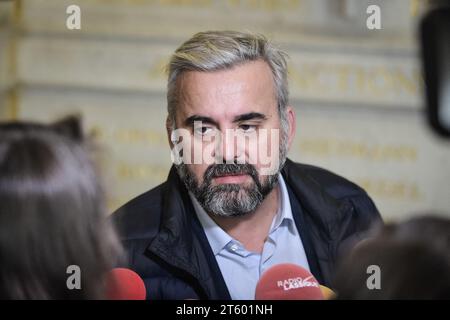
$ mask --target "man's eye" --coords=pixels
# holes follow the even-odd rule
[[[194,129],[194,134],[199,135],[206,135],[212,133],[213,129],[210,127],[199,127]]]
[[[249,133],[255,131],[256,129],[256,125],[242,124],[244,125],[240,125],[239,128],[241,130],[245,133]]]

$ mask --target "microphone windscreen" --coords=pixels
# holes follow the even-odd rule
[[[320,284],[320,288],[325,300],[331,300],[335,298],[336,296],[335,292],[329,288],[325,286],[321,285]]]
[[[297,265],[286,263],[276,265],[268,269],[261,277],[256,287],[255,298],[257,300],[323,300],[324,296],[321,291],[319,283],[309,271]]]
[[[106,276],[106,299],[111,300],[145,300],[146,296],[146,289],[143,281],[138,274],[133,271],[129,269],[123,268],[113,268]]]

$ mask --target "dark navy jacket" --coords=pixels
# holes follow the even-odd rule
[[[230,299],[229,293],[217,263],[201,225],[197,218],[185,186],[180,180],[173,167],[166,182],[130,201],[113,214],[112,218],[118,230],[127,253],[127,262],[124,266],[136,271],[146,283],[147,299]],[[348,251],[355,243],[363,238],[366,232],[372,224],[381,222],[380,216],[373,202],[361,188],[345,179],[321,168],[287,161],[282,171],[289,193],[293,216],[303,243],[312,273],[322,285],[331,287],[337,256],[343,251]]]

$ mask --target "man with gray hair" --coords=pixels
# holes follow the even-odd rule
[[[286,157],[296,131],[295,110],[289,105],[286,56],[263,36],[230,31],[199,32],[179,47],[170,59],[167,96],[168,114],[166,125],[174,163],[166,182],[127,203],[113,215],[128,254],[128,267],[136,271],[144,280],[149,299],[254,299],[256,285],[262,273],[273,265],[284,263],[297,264],[308,270],[325,286],[331,286],[335,261],[339,252],[348,249],[364,236],[372,223],[381,221],[378,211],[370,198],[360,187],[324,169],[292,162]]]

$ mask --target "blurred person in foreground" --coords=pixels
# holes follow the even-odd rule
[[[363,238],[366,230],[382,220],[373,202],[363,189],[351,182],[324,169],[292,162],[286,157],[296,131],[295,109],[289,105],[286,56],[263,36],[231,31],[210,31],[196,34],[177,49],[170,59],[167,98],[168,114],[166,126],[174,164],[171,169],[166,182],[130,201],[114,214],[113,218],[119,229],[129,258],[128,266],[139,274],[146,282],[148,299],[254,299],[256,285],[262,273],[273,265],[281,263],[293,263],[308,269],[321,284],[329,286],[334,272],[334,262],[338,253]]]
[[[113,228],[105,213],[104,198],[93,163],[82,135],[82,130],[77,118],[71,117],[51,125],[21,122],[0,123],[0,299],[104,299],[103,275],[117,263],[121,250],[120,244]],[[81,288],[69,290],[67,283],[68,277],[67,268],[72,265],[80,267]]]
[[[403,223],[388,225],[376,232],[373,238],[365,240],[358,244],[350,254],[342,259],[335,280],[335,288],[338,299],[450,299],[450,219],[427,215],[410,219]],[[379,271],[379,279],[375,280],[372,275],[378,276],[372,271],[374,265]]]

